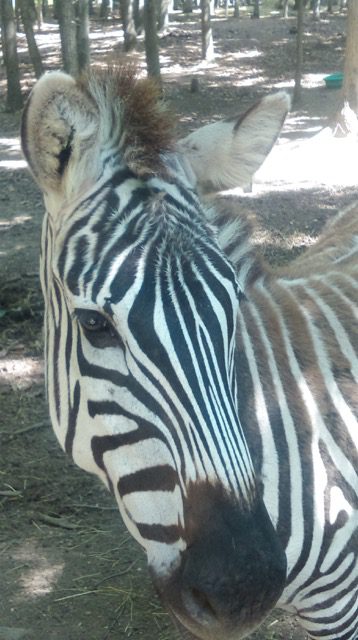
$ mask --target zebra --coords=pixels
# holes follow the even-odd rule
[[[45,205],[40,266],[45,308],[46,382],[52,426],[62,447],[82,469],[97,475],[114,495],[126,527],[147,553],[149,570],[157,593],[185,638],[236,640],[251,633],[275,606],[294,614],[312,639],[355,640],[358,626],[358,443],[356,391],[357,374],[357,208],[343,212],[312,249],[285,268],[271,271],[253,249],[249,221],[233,212],[227,197],[212,202],[203,195],[210,187],[231,185],[237,179],[247,183],[248,171],[233,166],[237,158],[256,170],[279,133],[288,105],[286,96],[268,96],[241,118],[204,127],[176,144],[172,119],[152,81],[138,79],[130,66],[115,71],[93,72],[79,82],[58,71],[44,76],[35,86],[24,112],[21,132],[23,153],[44,195]]]

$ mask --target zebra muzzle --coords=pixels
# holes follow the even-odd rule
[[[186,631],[182,636],[210,640],[221,638],[237,640],[252,632],[263,620],[276,603],[283,590],[286,578],[286,558],[275,531],[262,501],[258,500],[251,510],[235,509],[228,501],[215,509],[215,515],[196,532],[196,539],[190,542],[182,555],[180,564],[168,578],[156,578],[152,571],[153,580],[163,604],[169,609],[176,620],[179,628]]]

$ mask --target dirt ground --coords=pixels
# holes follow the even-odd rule
[[[41,196],[24,165],[18,145],[19,114],[7,114],[2,107],[0,114],[0,578],[0,640],[99,640],[133,638],[137,640],[174,640],[176,636],[170,621],[161,608],[149,583],[143,554],[127,534],[113,501],[98,481],[76,469],[58,447],[49,425],[44,391],[42,356],[42,302],[37,273],[40,231],[43,209]],[[257,213],[258,224],[257,243],[273,264],[283,264],[313,242],[325,221],[356,198],[355,178],[349,172],[353,161],[348,159],[344,143],[334,142],[319,131],[329,125],[338,105],[339,92],[326,90],[322,79],[325,75],[342,69],[344,45],[345,16],[338,14],[315,23],[309,15],[305,22],[305,72],[302,104],[289,115],[280,143],[257,176],[252,193],[237,196],[238,205]],[[243,111],[259,97],[280,88],[291,90],[294,69],[295,35],[290,32],[296,21],[275,16],[254,21],[243,13],[239,21],[218,17],[213,23],[217,57],[212,64],[200,64],[200,22],[197,13],[185,18],[179,12],[161,40],[165,92],[179,116],[178,132],[185,133],[198,124]],[[92,33],[93,58],[102,63],[119,56],[119,23],[95,24]],[[294,620],[275,612],[255,636],[256,640],[304,640]],[[54,25],[46,24],[39,40],[47,68],[57,67],[58,34]],[[20,56],[24,88],[29,89],[33,80],[22,38]],[[190,93],[191,78],[199,78],[199,92]],[[4,71],[0,68],[0,87],[4,89]],[[353,166],[357,168],[357,147],[349,147],[356,157]],[[143,63],[142,44],[137,59]]]

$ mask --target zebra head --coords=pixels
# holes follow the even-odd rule
[[[198,173],[193,152],[199,147],[189,139],[182,142],[179,152],[172,140],[172,121],[150,81],[138,81],[127,67],[118,73],[95,74],[80,83],[61,73],[48,74],[37,83],[25,110],[22,128],[23,150],[32,171],[43,192],[47,212],[44,220],[41,265],[45,312],[46,374],[51,420],[60,444],[81,468],[98,475],[115,495],[125,524],[147,553],[151,574],[161,598],[180,625],[194,637],[205,639],[239,638],[252,630],[275,604],[283,588],[286,575],[285,557],[265,508],[237,412],[236,394],[239,377],[235,364],[236,317],[241,291],[233,268],[221,250],[195,190]]]

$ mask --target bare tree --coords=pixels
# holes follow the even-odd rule
[[[139,13],[139,8],[135,6],[134,0],[120,0],[120,7],[121,15],[124,37],[124,50],[128,52],[136,47],[137,39],[137,33],[135,21],[136,9],[138,10],[137,13]]]
[[[42,30],[43,20],[43,5],[41,0],[34,0],[34,3],[36,15],[37,27],[38,31]]]
[[[89,35],[89,4],[88,0],[77,0],[77,51],[79,72],[80,71],[89,66],[90,60]]]
[[[89,65],[90,59],[89,34],[89,4],[88,0],[55,0],[55,7],[60,29],[62,57],[64,70],[74,76],[77,76],[83,69]]]
[[[48,0],[39,0],[40,6],[41,4],[41,9],[42,19],[44,19],[48,16],[49,10]]]
[[[358,136],[358,40],[357,36],[358,30],[358,4],[357,0],[348,0],[347,27],[347,33],[343,84],[341,96],[341,106],[337,114],[337,120],[336,135],[341,135],[354,134]]]
[[[107,19],[110,9],[110,0],[102,0],[100,8],[100,18]]]
[[[315,20],[319,20],[320,18],[320,0],[313,0],[312,3],[313,16]]]
[[[254,0],[254,6],[252,16],[252,18],[260,18],[260,6],[259,0]]]
[[[191,13],[193,10],[194,4],[193,0],[183,0],[183,12],[186,13]]]
[[[295,81],[293,99],[294,104],[298,104],[300,100],[301,96],[301,82],[302,76],[303,54],[303,28],[304,6],[304,0],[297,0],[297,28],[296,51],[296,58]]]
[[[16,34],[16,23],[12,4],[12,0],[0,0],[1,36],[3,53],[7,79],[7,85],[6,108],[9,111],[14,111],[20,109],[23,104],[20,82],[20,75],[17,51]]]
[[[158,0],[158,29],[161,31],[167,28],[169,24],[169,11],[173,9],[173,0]]]
[[[157,31],[157,11],[156,0],[145,0],[144,7],[144,19],[145,41],[145,47],[148,76],[154,77],[160,79],[160,70],[159,51]]]
[[[79,70],[77,48],[77,34],[75,10],[73,0],[61,0],[56,2],[56,10],[58,14],[61,43],[62,57],[64,70],[74,76],[78,75]]]
[[[343,102],[348,102],[351,108],[358,114],[358,4],[357,0],[349,0],[348,4],[347,25],[347,36],[345,58],[344,68],[343,95]]]
[[[212,60],[214,57],[214,48],[213,39],[210,16],[210,0],[201,0],[201,24],[202,46],[202,60]]]
[[[36,41],[33,29],[33,24],[36,18],[36,9],[34,3],[31,7],[32,3],[28,0],[18,0],[22,22],[24,27],[30,58],[35,72],[36,78],[39,78],[43,74],[44,70],[39,50]]]

